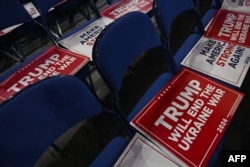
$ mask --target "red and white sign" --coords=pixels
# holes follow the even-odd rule
[[[139,11],[144,13],[148,13],[152,8],[152,6],[153,0],[124,0],[120,2],[117,2],[119,3],[113,5],[102,11],[102,15],[113,19],[116,19],[126,14],[127,13],[134,11]]]
[[[18,27],[22,25],[23,24],[17,24],[19,25],[15,25],[7,28],[3,30],[0,30],[0,37],[5,35],[12,31]]]
[[[30,15],[33,19],[39,17],[40,15],[39,11],[37,9],[32,2],[30,2],[23,4],[23,5],[26,10]]]
[[[250,47],[250,31],[249,33],[250,25],[250,13],[243,13],[239,12],[220,9],[217,13],[212,21],[209,25],[205,34],[204,33],[205,37],[212,38],[214,39],[223,41],[233,43],[247,47]]]
[[[87,64],[90,58],[71,52],[67,50],[55,47],[51,47],[43,53],[38,57],[28,64],[12,75],[10,77],[0,84],[0,103],[12,97],[16,93],[28,86],[38,81],[48,77],[60,75],[60,74],[65,75],[74,75],[78,71],[86,64]]]
[[[223,9],[232,10],[234,11],[245,12],[249,13],[250,11],[250,0],[224,0],[222,6]]]
[[[250,48],[238,45],[234,43],[230,43],[204,37],[202,37],[191,50],[187,56],[183,59],[182,64],[183,65],[203,73],[218,79],[235,86],[240,87],[242,84],[249,68],[250,64]]]
[[[60,44],[73,51],[84,55],[88,57],[92,60],[92,52],[93,46],[96,40],[96,39],[103,29],[112,22],[114,20],[107,17],[101,17],[79,31],[66,38],[62,40],[60,40]]]
[[[166,153],[176,161],[184,162],[189,166],[206,166],[229,124],[234,114],[244,95],[241,93],[209,79],[199,74],[188,69],[184,68],[176,77],[159,92],[144,108],[131,122],[134,127],[150,138],[164,149]]]

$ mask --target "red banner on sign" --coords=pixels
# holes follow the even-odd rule
[[[221,9],[220,9],[214,17],[205,34],[205,37],[211,38],[231,43],[233,43],[247,47],[250,47],[250,35],[249,31],[250,25],[250,13],[243,13],[229,10]]]
[[[113,19],[116,19],[129,12],[135,11],[139,11],[145,13],[149,12],[152,8],[152,6],[153,0],[124,0],[122,1],[117,3],[102,11],[102,15]]]
[[[230,88],[224,86],[188,69],[184,68],[174,79],[161,90],[131,122],[133,126],[161,146],[175,160],[186,164],[189,166],[206,166],[229,124],[237,108],[243,97],[243,94]]]
[[[12,75],[10,77],[0,84],[0,103],[7,99],[11,97],[22,89],[38,81],[48,77],[60,75],[73,75],[85,65],[89,60],[89,58],[69,51],[67,50],[55,47],[51,47],[43,53],[38,57],[22,68]]]

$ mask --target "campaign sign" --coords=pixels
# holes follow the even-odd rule
[[[26,3],[23,5],[26,10],[30,15],[33,19],[39,17],[40,15],[39,11],[37,9],[32,2],[27,2],[29,3]]]
[[[224,0],[222,6],[223,9],[231,10],[235,11],[244,12],[250,12],[250,0]]]
[[[244,13],[222,9],[220,9],[217,13],[212,21],[209,25],[205,34],[204,34],[206,37],[233,43],[247,47],[250,47],[250,36],[249,32],[250,22],[250,13]]]
[[[7,99],[8,99],[21,90],[26,87],[38,81],[48,77],[56,76],[61,74],[66,75],[73,75],[83,67],[89,60],[89,58],[84,56],[73,53],[67,50],[56,47],[51,47],[40,55],[40,56],[35,59],[28,64],[12,75],[10,77],[0,84],[0,103]]]
[[[150,141],[138,133],[136,133],[119,158],[115,164],[114,167],[164,167],[162,166],[171,167],[180,167],[182,166],[173,161],[158,147]]]
[[[134,127],[153,140],[155,143],[160,145],[173,160],[184,162],[189,166],[206,166],[221,139],[244,95],[241,93],[225,86],[186,68],[184,68],[154,97],[132,121],[131,123]]]
[[[71,50],[84,55],[88,57],[92,60],[92,51],[94,43],[96,39],[101,32],[106,26],[112,22],[114,20],[107,17],[101,17],[89,25],[85,27],[79,31],[64,39],[59,41],[62,45]]]
[[[187,56],[186,56],[182,62],[182,66],[183,65],[198,71],[211,76],[218,79],[235,86],[240,87],[244,79],[249,68],[250,52],[250,48],[238,45],[234,43],[230,43],[204,37],[202,37],[191,50]]]
[[[127,13],[134,11],[139,11],[144,13],[148,13],[152,8],[152,6],[153,0],[124,0],[119,3],[112,6],[102,11],[102,15],[113,19],[116,19],[126,14]]]
[[[12,31],[18,27],[22,25],[22,24],[23,23],[19,24],[6,28],[7,29],[0,30],[0,37],[5,35]]]

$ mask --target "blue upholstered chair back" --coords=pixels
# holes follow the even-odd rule
[[[66,131],[78,123],[84,120],[94,116],[102,112],[102,107],[90,90],[78,79],[74,77],[60,76],[61,77],[56,77],[45,79],[23,90],[6,102],[1,104],[0,109],[0,166],[5,167],[26,167],[33,166],[36,161],[47,148],[59,137]]]
[[[161,41],[154,26],[151,20],[147,15],[140,12],[131,12],[120,18],[106,27],[101,33],[98,37],[94,45],[93,52],[93,59],[97,67],[104,77],[109,80],[108,82],[110,87],[115,91],[119,91],[121,87],[123,78],[129,66],[136,59],[143,53],[147,51],[152,48],[162,46]]]
[[[20,2],[21,1],[15,0],[4,0],[0,1],[0,30],[10,27],[14,25],[20,24],[22,23],[33,22],[33,20],[31,16],[28,13]]]
[[[169,31],[171,30],[171,26],[178,15],[185,11],[194,9],[194,4],[192,0],[184,0],[186,1],[178,0],[155,0],[154,3],[155,7],[158,8],[157,13],[158,11],[158,16],[159,14],[162,21],[163,22],[164,22],[163,26],[166,32],[170,33]],[[184,26],[183,28],[185,28]]]
[[[26,39],[24,40],[28,43],[32,40],[28,35],[28,34],[36,31],[37,32],[41,30],[39,26],[35,24],[32,18],[28,12],[25,9],[22,3],[21,4],[19,0],[3,0],[1,1],[0,2],[0,31],[13,26],[18,25],[22,25],[17,27],[16,27],[11,31],[8,32],[7,35],[0,36],[0,46],[1,54],[3,50],[3,53],[7,56],[13,58],[14,60],[21,61],[25,59],[25,55],[23,53],[23,47],[21,44],[21,38]],[[28,41],[28,39],[31,39],[31,40]]]
[[[188,11],[193,12],[193,17],[195,21],[195,25],[199,33],[203,33],[203,27],[200,16],[198,13],[200,11],[198,11],[194,1],[196,0],[184,0],[186,1],[178,0],[154,0],[153,3],[153,8],[156,18],[157,21],[161,30],[161,31],[165,37],[169,36],[169,35],[171,32],[171,28],[175,20],[181,14]],[[185,29],[185,27],[182,28]]]

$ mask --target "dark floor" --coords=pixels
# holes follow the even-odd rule
[[[50,152],[50,156],[41,160],[47,162],[41,162],[38,166],[61,167],[80,167],[87,166],[103,147],[113,136],[125,134],[123,130],[110,115],[104,114],[100,117],[97,117],[90,120],[88,122],[82,123],[77,131],[65,146],[62,152],[54,154]],[[124,111],[128,111],[135,105],[137,101],[154,79],[161,73],[166,70],[166,65],[163,60],[164,58],[160,53],[160,51],[156,49],[145,54],[142,59],[129,70],[125,78],[123,87],[121,93],[121,100],[128,99],[121,104]],[[217,166],[222,166],[223,152],[225,150],[250,150],[250,121],[250,90],[248,86],[250,85],[250,71],[248,74],[240,90],[242,92],[246,94],[227,131],[222,151],[218,160]],[[104,106],[111,107],[111,100],[106,87],[99,77],[96,86],[101,93],[106,95],[102,97]],[[185,36],[185,31],[179,30],[183,33],[177,33],[180,37],[175,37],[173,43],[177,50],[183,38],[181,37]],[[8,59],[0,60],[2,71],[12,65],[12,60]],[[204,1],[202,4],[202,11],[206,10],[210,1]],[[136,89],[140,84],[141,90]],[[92,136],[90,140],[88,136]],[[102,93],[102,87],[104,91]]]

